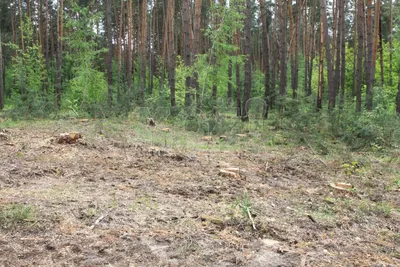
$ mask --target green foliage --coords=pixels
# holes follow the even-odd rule
[[[236,203],[234,206],[240,208],[243,216],[250,221],[254,230],[256,230],[255,224],[252,215],[252,204],[249,199],[246,190],[243,195],[243,197],[239,198],[237,198]]]
[[[98,45],[95,41],[94,25],[100,21],[101,17],[99,13],[91,14],[88,8],[80,8],[75,4],[73,8],[78,15],[70,18],[65,26],[71,30],[71,34],[65,39],[67,44],[75,52],[69,55],[72,62],[72,78],[69,85],[69,91],[64,99],[63,108],[72,111],[78,115],[87,112],[93,115],[100,110],[106,102],[107,98],[107,83],[103,73],[95,69],[93,62],[98,58],[100,54],[108,50],[104,49],[98,49]]]
[[[342,169],[343,168],[345,173],[348,175],[354,174],[358,174],[360,171],[360,164],[356,161],[354,161],[350,163],[346,163],[342,165]]]
[[[22,28],[23,28],[25,40],[25,50],[14,45],[9,46],[16,50],[16,51],[11,68],[11,78],[5,80],[9,83],[6,85],[12,88],[11,97],[9,101],[9,112],[12,117],[46,117],[52,109],[51,89],[46,88],[48,84],[47,74],[44,57],[41,51],[41,47],[36,44],[33,40],[33,27],[29,18],[25,18],[25,21]]]
[[[315,112],[315,103],[307,98],[300,98],[300,101],[287,99],[284,110],[272,115],[269,123],[282,130],[288,133],[291,139],[296,142],[303,143],[313,147],[317,153],[326,154],[330,152],[329,145],[330,141],[336,142],[341,141],[345,144],[352,150],[371,150],[375,151],[387,148],[398,147],[400,138],[400,119],[395,115],[391,106],[386,106],[380,103],[384,98],[375,97],[376,105],[373,111],[369,112],[365,111],[358,113],[354,110],[353,102],[347,101],[343,109],[337,109],[330,112],[326,110]]]
[[[7,229],[17,225],[18,224],[29,222],[35,222],[36,212],[35,210],[32,206],[19,204],[9,204],[11,205],[0,206],[0,228]]]

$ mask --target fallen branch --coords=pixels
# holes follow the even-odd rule
[[[102,220],[108,216],[108,214],[104,214],[102,215],[95,221],[93,225],[91,225],[90,229],[94,229],[95,226],[99,224]]]

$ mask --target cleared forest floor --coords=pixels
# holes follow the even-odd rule
[[[94,121],[65,121],[9,124],[0,126],[0,266],[278,266],[400,266],[400,163],[395,155],[384,155],[369,153],[350,153],[326,156],[316,155],[312,148],[290,145],[263,146],[248,136],[225,142],[201,141],[201,136],[171,128],[168,133],[162,131],[160,126],[153,128],[128,122]],[[84,138],[73,144],[58,144],[56,140],[60,133],[79,131]],[[350,183],[355,188],[347,190],[335,189],[329,185],[336,182]],[[220,171],[230,167],[241,169],[238,175],[221,175]],[[241,207],[248,207],[256,230],[247,214],[242,212]]]

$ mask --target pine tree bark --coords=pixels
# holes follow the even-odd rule
[[[293,98],[296,99],[298,98],[298,93],[299,73],[299,54],[300,34],[300,20],[302,12],[302,6],[304,1],[300,1],[300,3],[296,4],[296,22],[295,26],[294,51],[294,58],[293,87]]]
[[[122,44],[123,28],[124,22],[123,24],[124,18],[124,3],[125,2],[121,1],[120,11],[119,18],[119,23],[117,23],[118,27],[118,31],[117,50],[118,72],[117,79],[118,79],[117,84],[117,101],[120,102],[121,100],[121,79],[122,59]]]
[[[182,5],[182,11],[183,33],[183,43],[184,47],[183,49],[184,63],[186,67],[190,67],[191,65],[191,59],[190,38],[190,29],[189,8],[189,0],[183,0]],[[188,74],[188,76],[186,76],[186,80],[185,84],[186,86],[185,101],[185,106],[190,106],[192,103],[191,84],[191,78]]]
[[[265,5],[264,0],[259,0],[260,4],[260,13],[262,25],[263,45],[263,56],[264,78],[264,100],[266,104],[266,110],[264,110],[264,118],[267,119],[268,117],[268,110],[270,106],[270,99],[271,95],[270,90],[270,79],[269,58],[269,43],[268,36],[267,13],[265,7]]]
[[[244,74],[244,95],[243,99],[242,118],[243,121],[248,121],[248,113],[249,105],[248,101],[250,98],[252,82],[251,71],[251,57],[250,59],[251,53],[251,26],[252,18],[251,14],[252,0],[246,0],[245,14],[244,37],[244,55],[245,59]]]
[[[308,24],[308,19],[307,19],[309,15],[307,1],[304,1],[305,3],[303,21],[303,47],[304,63],[304,67],[303,72],[304,70],[304,75],[303,79],[304,79],[303,83],[303,87],[305,92],[305,95],[308,96],[307,91],[308,79],[308,75],[309,55],[309,50],[308,43],[310,40],[309,36],[309,32],[311,32],[311,30]]]
[[[341,4],[341,8],[340,12],[342,13],[341,20],[341,63],[340,68],[341,66],[340,75],[340,107],[343,108],[344,104],[345,83],[346,67],[345,68],[346,60],[346,38],[345,40],[346,32],[345,19],[346,15],[345,10],[346,12],[346,0],[341,0],[344,2]]]
[[[43,52],[44,45],[43,38],[43,5],[42,0],[39,0],[38,9],[38,42],[41,49],[42,54]]]
[[[384,83],[384,71],[383,56],[383,52],[382,29],[382,18],[380,15],[379,24],[379,47],[378,47],[380,55],[380,67],[381,83],[381,87],[383,87]]]
[[[147,0],[141,0],[141,22],[140,55],[140,65],[141,63],[140,70],[140,101],[141,105],[144,105],[145,101],[146,83],[146,58],[147,50],[146,52],[147,36]]]
[[[323,61],[324,61],[323,49],[324,43],[324,29],[323,25],[322,16],[321,19],[320,26],[321,24],[320,31],[320,36],[319,55],[319,71],[318,82],[317,101],[317,111],[320,111],[322,108],[322,101],[324,82],[323,83],[324,78],[323,71],[324,65]]]
[[[392,23],[393,21],[392,12],[393,0],[389,0],[389,50],[390,48],[389,55],[389,86],[392,86],[393,84],[393,50],[393,27]]]
[[[202,0],[195,0],[194,4],[195,4],[194,18],[193,23],[193,43],[192,52],[193,58],[197,56],[199,52],[200,38],[201,14],[202,8]],[[198,74],[196,70],[193,75],[192,82],[192,88],[194,88],[196,93],[196,102],[197,108],[200,108],[200,92],[198,80]]]
[[[270,88],[271,93],[270,106],[271,110],[273,108],[275,104],[276,92],[276,83],[279,67],[278,65],[280,53],[279,55],[278,42],[277,38],[278,36],[279,23],[280,18],[278,15],[278,4],[274,5],[274,14],[276,14],[274,17],[271,45],[271,68],[272,66],[271,73],[271,90]]]
[[[362,0],[357,0],[357,34],[358,38],[357,43],[358,47],[357,52],[357,59],[356,82],[356,110],[357,112],[361,112],[361,103],[362,105],[361,95],[363,83],[363,74],[362,69],[363,71],[364,38],[364,22],[365,18],[364,13],[364,1]]]
[[[132,45],[133,37],[133,13],[132,0],[128,0],[127,3],[127,18],[128,34],[127,38],[128,38],[126,50],[126,75],[128,91],[132,91],[132,85],[133,79],[132,81],[133,63],[133,43]]]
[[[310,58],[308,74],[309,75],[308,80],[307,92],[307,96],[310,96],[312,92],[311,85],[312,80],[313,68],[314,59],[316,55],[315,51],[316,49],[315,30],[316,18],[316,14],[317,14],[316,10],[317,4],[318,1],[312,1],[314,2],[313,6],[312,19],[312,24],[311,22],[312,27],[310,33],[311,31],[310,50]]]
[[[353,35],[353,78],[353,84],[351,93],[351,97],[352,99],[356,96],[357,78],[357,54],[358,48],[357,50],[358,40],[357,41],[358,33],[358,0],[356,0],[355,5],[354,16]]]
[[[62,49],[63,27],[63,0],[59,0],[59,8],[57,22],[57,42],[56,63],[56,78],[55,76],[56,99],[57,107],[60,108],[61,106],[62,83]]]
[[[296,73],[295,75],[296,70],[295,61],[294,48],[296,44],[295,26],[295,22],[294,21],[295,17],[293,13],[293,4],[292,0],[287,0],[289,1],[288,5],[289,25],[289,35],[290,39],[289,46],[289,52],[290,62],[291,68],[290,66],[291,76],[291,81],[292,95],[294,100],[297,96],[297,94],[296,90],[297,90],[295,82],[296,78]]]
[[[112,103],[112,82],[113,84],[112,77],[112,67],[113,47],[112,32],[111,25],[112,15],[112,11],[111,0],[106,0],[106,27],[107,43],[108,53],[106,59],[107,76],[108,88],[108,101],[110,106]]]
[[[341,47],[342,49],[341,42],[342,38],[341,37],[341,25],[343,13],[342,15],[341,10],[342,0],[338,0],[336,1],[337,9],[337,20],[336,27],[337,25],[336,43],[335,50],[337,50],[332,52],[336,52],[335,64],[334,75],[334,85],[333,85],[335,93],[335,96],[337,96],[339,92],[340,84],[340,76],[341,66],[340,68],[341,62]]]
[[[400,115],[400,70],[398,73],[398,90],[397,94],[396,107],[396,111],[397,115]]]
[[[373,92],[373,83],[374,79],[373,68],[373,47],[372,24],[372,0],[367,0],[367,8],[366,31],[367,48],[366,53],[366,62],[365,66],[366,70],[366,106],[367,110],[372,110]]]
[[[321,18],[324,30],[324,41],[326,58],[327,72],[328,80],[327,78],[328,86],[328,109],[330,110],[334,109],[335,105],[336,95],[334,88],[332,59],[330,47],[330,43],[329,36],[327,20],[326,4],[326,0],[322,0],[320,1],[321,9]]]
[[[156,67],[154,63],[155,61],[155,56],[157,52],[157,39],[154,33],[155,33],[155,24],[157,16],[155,12],[156,10],[154,6],[153,8],[148,19],[149,24],[148,27],[148,33],[147,44],[146,48],[148,57],[148,94],[151,95],[153,94],[154,80],[154,74],[156,70]]]
[[[234,37],[234,41],[236,48],[237,46],[236,59],[235,67],[236,93],[235,91],[236,102],[237,116],[240,117],[242,113],[241,110],[241,88],[240,69],[240,65],[238,61],[239,56],[240,52],[240,32],[237,30],[235,33]]]
[[[375,4],[374,21],[373,40],[372,65],[372,75],[375,76],[376,64],[377,57],[379,44],[379,36],[380,8],[380,0],[375,0]]]
[[[46,68],[48,71],[50,67],[49,48],[49,30],[48,30],[50,26],[49,21],[49,16],[50,11],[49,6],[49,0],[46,0],[46,13],[44,30],[45,48],[45,53],[44,51],[46,64]]]
[[[20,23],[20,34],[21,48],[23,52],[25,50],[24,45],[24,40],[23,23],[23,16],[21,4],[21,0],[18,0],[19,15]]]
[[[175,47],[174,22],[175,4],[175,0],[168,0],[167,14],[168,28],[167,33],[168,31],[167,39],[168,39],[167,43],[168,59],[168,76],[170,92],[170,97],[171,107],[175,107],[176,105],[175,90],[175,58],[176,56],[175,51]]]
[[[232,59],[229,59],[228,66],[228,76],[227,93],[227,105],[230,106],[232,102],[232,76],[233,72],[232,67]]]
[[[16,21],[17,13],[17,8],[15,4],[13,7],[13,11],[11,16],[11,22],[13,43],[16,45],[18,44],[17,38],[17,31],[16,27],[17,23]],[[17,57],[18,53],[17,49],[15,49],[14,54],[15,57]],[[10,7],[10,11],[12,7],[12,5],[11,4]],[[15,83],[15,78],[14,80],[14,85]]]
[[[0,28],[0,112],[3,108],[4,110],[4,89],[3,72],[3,60],[2,43],[2,35],[1,26]]]
[[[280,26],[280,94],[283,99],[286,95],[286,88],[287,80],[286,63],[287,65],[286,59],[286,55],[287,43],[286,39],[287,23],[287,0],[280,0],[277,2],[279,6]],[[283,103],[281,103],[281,107],[283,107]],[[283,101],[284,99],[280,100]]]

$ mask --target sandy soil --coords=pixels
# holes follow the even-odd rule
[[[135,128],[125,127],[116,135],[94,130],[93,122],[76,122],[64,127],[44,126],[13,127],[0,130],[0,211],[13,204],[30,205],[36,213],[30,220],[0,227],[0,266],[246,266],[400,266],[400,192],[387,173],[400,170],[397,162],[389,164],[383,159],[370,159],[368,167],[362,165],[359,171],[349,174],[341,167],[344,162],[339,159],[321,158],[305,147],[270,149],[261,147],[257,153],[236,149],[223,151],[211,149],[176,149],[152,146],[139,138],[117,138],[116,136],[135,136]],[[84,138],[75,144],[57,144],[55,136],[69,127],[80,130]],[[255,230],[236,204],[244,198],[245,191],[250,201]],[[350,192],[333,189],[328,185],[332,182],[347,182],[355,186],[356,190]],[[240,167],[240,175],[235,177],[219,175],[219,170],[228,167]]]

